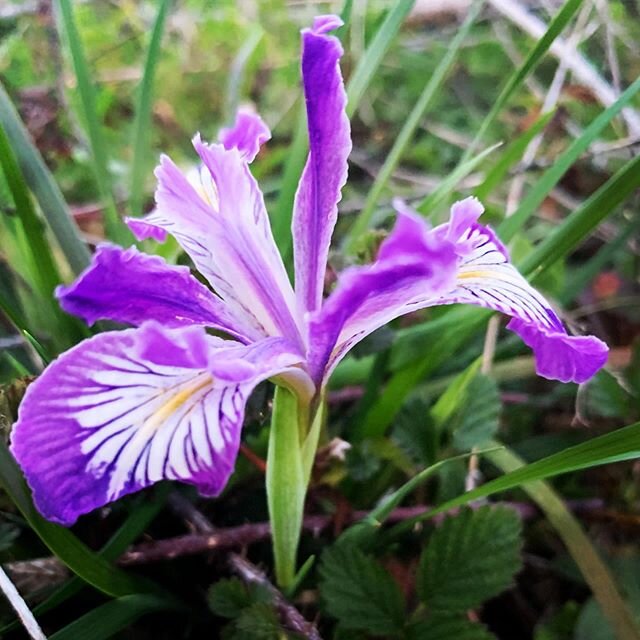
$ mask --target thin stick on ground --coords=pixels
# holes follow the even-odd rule
[[[259,584],[268,591],[282,623],[286,628],[310,640],[323,640],[314,624],[306,620],[302,615],[269,580],[263,572],[249,561],[236,553],[231,553],[228,558],[229,566],[241,579],[247,583]],[[212,542],[220,538],[221,531],[216,528],[193,504],[178,493],[173,493],[169,499],[169,506],[189,523],[190,527],[198,533],[203,534]],[[242,534],[249,535],[262,534],[265,538],[271,535],[270,523],[258,523],[258,531],[255,525],[236,527],[236,538],[233,546],[242,546],[252,541],[248,537],[246,542],[242,543]]]
[[[47,640],[38,623],[27,605],[1,566],[0,568],[0,588],[18,615],[22,623],[29,635],[33,640]]]

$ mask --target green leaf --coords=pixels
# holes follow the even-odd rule
[[[267,499],[271,523],[276,575],[279,586],[286,588],[293,583],[296,572],[296,558],[301,529],[306,488],[305,473],[301,451],[298,406],[297,397],[285,387],[276,386],[269,440],[266,477]]]
[[[476,510],[465,508],[456,516],[447,518],[433,533],[421,557],[417,578],[418,594],[431,611],[463,613],[467,610],[475,608],[508,588],[513,582],[513,577],[521,568],[521,522],[517,513],[512,509],[502,506],[494,507],[484,506]]]
[[[115,597],[137,593],[152,593],[159,590],[153,584],[144,579],[128,574],[118,567],[112,566],[109,562],[92,551],[69,530],[46,520],[38,513],[32,502],[30,494],[19,469],[4,442],[0,440],[0,484],[23,515],[33,530],[50,550],[77,575],[102,592]]]
[[[257,603],[267,603],[271,602],[272,598],[269,592],[262,586],[253,584],[247,585],[237,578],[230,578],[221,580],[211,586],[208,593],[208,603],[211,610],[218,616],[228,618],[237,618],[247,608]]]
[[[90,255],[88,250],[80,236],[62,195],[56,183],[38,151],[32,143],[29,135],[4,88],[0,82],[0,122],[6,133],[24,176],[40,207],[68,263],[75,274],[79,274],[88,264]]]
[[[566,172],[612,120],[631,100],[640,89],[640,78],[637,78],[621,95],[615,103],[599,114],[559,157],[555,159],[553,164],[539,179],[523,199],[514,214],[504,220],[498,227],[497,231],[498,235],[503,242],[509,242],[529,218],[537,209]],[[631,166],[632,161],[625,166]],[[602,192],[602,187],[597,193]],[[587,202],[593,199],[593,195]],[[582,208],[588,203],[584,203]]]
[[[281,640],[283,633],[277,614],[273,607],[265,603],[255,603],[243,610],[240,614],[235,623],[235,633],[231,636],[235,640]]]
[[[128,595],[102,605],[82,616],[61,630],[49,636],[49,640],[78,640],[82,638],[91,638],[91,640],[104,640],[112,637],[117,633],[130,627],[132,623],[143,615],[156,611],[170,611],[176,608],[162,598],[146,595]]]
[[[485,444],[491,440],[498,430],[501,405],[498,388],[494,379],[479,373],[471,382],[463,399],[460,403],[453,430],[453,442],[456,449],[465,451]]]
[[[516,140],[506,147],[501,155],[492,167],[488,170],[482,183],[474,191],[474,195],[482,201],[504,180],[510,168],[522,158],[529,144],[537,135],[541,133],[551,119],[555,112],[552,111],[540,116],[537,121],[519,136]]]
[[[131,236],[119,217],[112,190],[111,179],[107,163],[109,155],[99,119],[96,102],[96,93],[92,78],[92,74],[88,66],[81,39],[75,23],[71,0],[55,0],[56,16],[58,20],[58,28],[67,43],[76,79],[84,123],[86,128],[91,149],[93,171],[104,208],[104,217],[107,234],[111,239],[122,244],[131,241]]]
[[[484,4],[484,0],[479,0],[473,3],[467,14],[464,22],[449,45],[444,56],[434,71],[430,76],[421,94],[402,127],[384,161],[367,196],[364,206],[350,229],[345,245],[346,251],[353,251],[369,225],[379,198],[398,164],[406,148],[412,139],[419,124],[436,96],[455,60],[458,52],[477,16]]]
[[[320,591],[328,613],[339,620],[342,627],[350,629],[363,630],[374,636],[382,636],[393,635],[403,628],[405,617],[405,608],[403,598],[399,588],[387,571],[353,545],[341,543],[335,545],[323,553],[319,570],[321,578]]]
[[[439,429],[442,429],[464,402],[468,394],[469,387],[479,371],[481,364],[481,359],[477,358],[473,363],[462,372],[450,383],[445,391],[439,398],[431,409],[431,416]]]
[[[528,483],[562,474],[605,464],[640,458],[640,422],[595,438],[514,470],[481,486],[453,499],[418,517],[408,519],[393,528],[389,533],[392,536],[402,531],[410,530],[418,522],[429,519],[435,515],[506,490]]]
[[[142,214],[144,185],[148,162],[148,135],[151,125],[152,102],[155,73],[161,50],[161,44],[165,23],[171,0],[160,0],[149,43],[142,79],[140,83],[133,127],[133,156],[130,173],[131,177],[130,186],[129,209],[132,215],[136,216]]]
[[[347,85],[347,94],[348,98],[347,109],[347,116],[352,117],[356,112],[362,97],[389,48],[392,42],[402,25],[405,18],[413,7],[415,0],[400,0],[392,6],[368,47],[355,68]]]
[[[407,630],[407,636],[408,640],[489,640],[496,639],[494,635],[488,632],[486,628],[481,624],[472,622],[463,616],[450,616],[438,615],[430,617],[426,620],[412,624]]]
[[[524,81],[535,68],[582,4],[583,0],[568,0],[552,20],[546,32],[535,44],[520,67],[509,77],[492,107],[489,113],[484,119],[472,143],[468,148],[460,162],[461,164],[469,158],[486,132],[497,116]]]

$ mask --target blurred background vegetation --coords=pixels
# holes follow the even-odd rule
[[[419,523],[411,519],[523,464],[579,446],[581,464],[560,457],[553,473],[640,455],[640,434],[626,430],[615,455],[590,443],[640,419],[640,221],[638,210],[640,122],[640,6],[632,0],[488,0],[484,3],[459,0],[317,2],[177,0],[173,2],[5,0],[0,6],[0,159],[0,427],[7,433],[24,388],[48,360],[91,331],[59,312],[50,293],[86,263],[86,249],[107,238],[132,243],[117,221],[120,215],[139,215],[153,207],[153,167],[162,151],[187,168],[196,161],[189,141],[197,130],[208,140],[232,121],[238,105],[254,104],[274,133],[251,168],[263,187],[279,244],[286,251],[291,199],[305,155],[299,74],[299,33],[318,13],[343,12],[347,26],[340,30],[354,143],[327,282],[352,262],[369,261],[392,220],[390,200],[400,194],[438,223],[456,198],[477,193],[487,208],[486,218],[508,242],[515,262],[561,308],[570,327],[598,335],[611,346],[610,366],[581,388],[535,378],[531,354],[483,312],[441,307],[417,313],[371,335],[337,371],[331,383],[329,425],[314,473],[301,559],[313,556],[291,594],[273,594],[264,483],[270,391],[264,384],[250,402],[242,454],[229,487],[218,501],[202,501],[188,487],[164,487],[127,498],[81,520],[71,533],[39,520],[5,448],[0,451],[0,560],[51,638],[266,638],[301,637],[469,639],[602,640],[640,638],[639,466],[629,461],[562,476],[551,485],[522,483],[545,475],[523,476],[496,498],[507,505]],[[399,502],[388,516],[392,527],[362,537],[358,551],[333,544],[342,532],[390,495]],[[408,488],[406,482],[434,463],[502,442],[508,448],[477,458],[457,458]],[[0,637],[27,637],[4,600],[0,604]],[[175,242],[143,248],[188,265]],[[296,628],[294,604],[319,629]],[[214,525],[223,542],[206,544]],[[11,103],[29,132],[24,137]]]

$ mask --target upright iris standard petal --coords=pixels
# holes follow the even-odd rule
[[[442,304],[462,302],[497,310],[513,318],[507,327],[520,335],[526,344],[532,348],[535,354],[538,374],[551,379],[581,383],[593,376],[606,363],[608,349],[605,343],[592,336],[569,336],[557,315],[543,296],[532,287],[510,262],[508,252],[490,228],[480,225],[476,221],[483,210],[477,200],[468,199],[454,205],[454,213],[462,211],[469,215],[454,215],[449,223],[436,229],[434,233],[455,243],[459,257],[456,284],[454,288],[433,304]]]
[[[409,213],[400,215],[393,232],[381,246],[378,259],[373,265],[350,268],[340,275],[336,289],[325,302],[321,310],[310,317],[310,370],[315,381],[326,380],[335,366],[357,342],[393,319],[428,304],[450,290],[455,280],[457,259],[454,245],[446,241],[438,241],[423,220]]]
[[[324,278],[331,236],[337,219],[337,207],[347,176],[347,160],[351,147],[349,120],[345,112],[346,96],[339,64],[343,51],[338,39],[325,33],[340,26],[343,22],[335,16],[322,16],[315,19],[313,27],[302,31],[302,71],[309,135],[309,154],[295,198],[292,226],[296,279],[296,294],[299,306],[304,311],[315,311],[321,306]]]
[[[268,339],[247,348],[209,336],[199,327],[168,330],[152,322],[137,329],[101,334],[63,354],[30,386],[21,405],[18,420],[13,429],[11,450],[23,469],[34,494],[37,507],[46,518],[69,526],[79,515],[165,478],[194,484],[203,495],[217,495],[225,485],[233,469],[237,453],[246,399],[258,382],[299,362],[300,356],[286,349],[282,339]]]
[[[237,149],[226,150],[222,145],[206,145],[196,136],[194,145],[203,163],[198,175],[198,183],[194,186],[168,158],[164,157],[156,171],[158,186],[156,193],[157,208],[142,223],[148,226],[160,228],[172,234],[190,256],[198,269],[209,281],[214,289],[238,317],[242,316],[262,335],[285,335],[301,341],[296,315],[294,294],[272,236],[262,194],[245,161]]]
[[[229,128],[223,128],[219,134],[219,140],[227,150],[234,148],[238,150],[245,161],[250,163],[254,160],[260,149],[261,145],[271,138],[271,132],[259,115],[248,109],[244,108],[239,110],[234,125]]]
[[[193,324],[207,326],[224,332],[244,342],[262,337],[243,317],[236,314],[190,273],[188,267],[168,265],[162,258],[141,253],[134,247],[126,250],[114,245],[103,244],[98,247],[90,265],[72,285],[58,287],[56,293],[63,309],[69,313],[81,317],[90,325],[103,318],[137,326],[148,320],[155,320],[168,327],[188,326]]]

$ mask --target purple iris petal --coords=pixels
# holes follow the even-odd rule
[[[340,276],[336,290],[329,296],[320,310],[310,317],[310,369],[315,380],[320,381],[327,378],[336,365],[354,345],[373,331],[395,318],[429,304],[451,289],[455,280],[457,259],[453,244],[446,241],[439,242],[429,232],[429,226],[418,217],[407,213],[400,216],[392,233],[381,247],[378,260],[372,265],[348,269]]]
[[[13,429],[11,449],[32,488],[37,507],[46,518],[70,526],[80,515],[165,478],[194,484],[203,495],[217,495],[225,485],[233,469],[237,453],[246,399],[258,382],[297,363],[301,356],[285,351],[282,344],[267,338],[267,345],[237,346],[235,354],[230,353],[230,343],[207,335],[201,328],[164,329],[152,322],[137,329],[101,334],[76,346],[53,362],[28,390],[21,405],[18,420]],[[225,365],[225,380],[212,375],[218,354]]]
[[[538,375],[563,382],[583,383],[595,375],[607,362],[608,348],[606,344],[594,336],[569,336],[563,331],[550,331],[533,324],[524,322],[517,318],[513,318],[507,325],[508,329],[518,334],[527,345],[534,351],[536,363],[536,371]]]
[[[263,335],[299,336],[295,297],[272,235],[262,194],[245,161],[237,149],[227,149],[217,144],[207,145],[196,136],[194,145],[203,163],[192,182],[165,156],[156,171],[158,186],[156,193],[157,208],[144,219],[144,223],[160,228],[172,234],[191,257],[195,265],[237,317],[243,317]]]
[[[72,285],[58,287],[56,293],[63,309],[69,313],[80,317],[90,324],[104,318],[137,326],[148,320],[156,320],[168,327],[177,327],[197,324],[221,330],[244,342],[261,337],[250,325],[245,325],[243,317],[235,317],[222,301],[213,294],[183,266],[170,266],[162,258],[141,253],[134,247],[126,250],[116,246],[104,244],[98,247],[91,264]]]
[[[341,197],[341,190],[346,181],[348,168],[347,159],[351,149],[350,126],[345,110],[346,96],[339,64],[343,51],[338,38],[323,34],[343,24],[336,16],[317,17],[312,30],[306,29],[302,31],[302,72],[307,114],[310,151],[295,199],[292,226],[296,280],[296,294],[300,308],[305,311],[315,311],[322,303],[323,284],[331,236],[337,219],[337,204]]]
[[[536,355],[538,374],[565,382],[583,382],[595,374],[606,362],[607,346],[595,337],[576,337],[568,335],[562,323],[547,300],[531,286],[510,262],[507,251],[491,229],[476,223],[477,218],[468,199],[454,206],[450,222],[434,230],[435,235],[455,241],[459,260],[455,286],[433,304],[466,303],[496,310],[514,318],[507,327],[520,335],[528,346],[533,348]]]
[[[219,134],[219,140],[227,150],[234,148],[239,150],[243,159],[250,163],[254,160],[260,149],[261,145],[271,138],[271,134],[269,129],[259,115],[245,108],[238,111],[233,127],[222,129]]]

